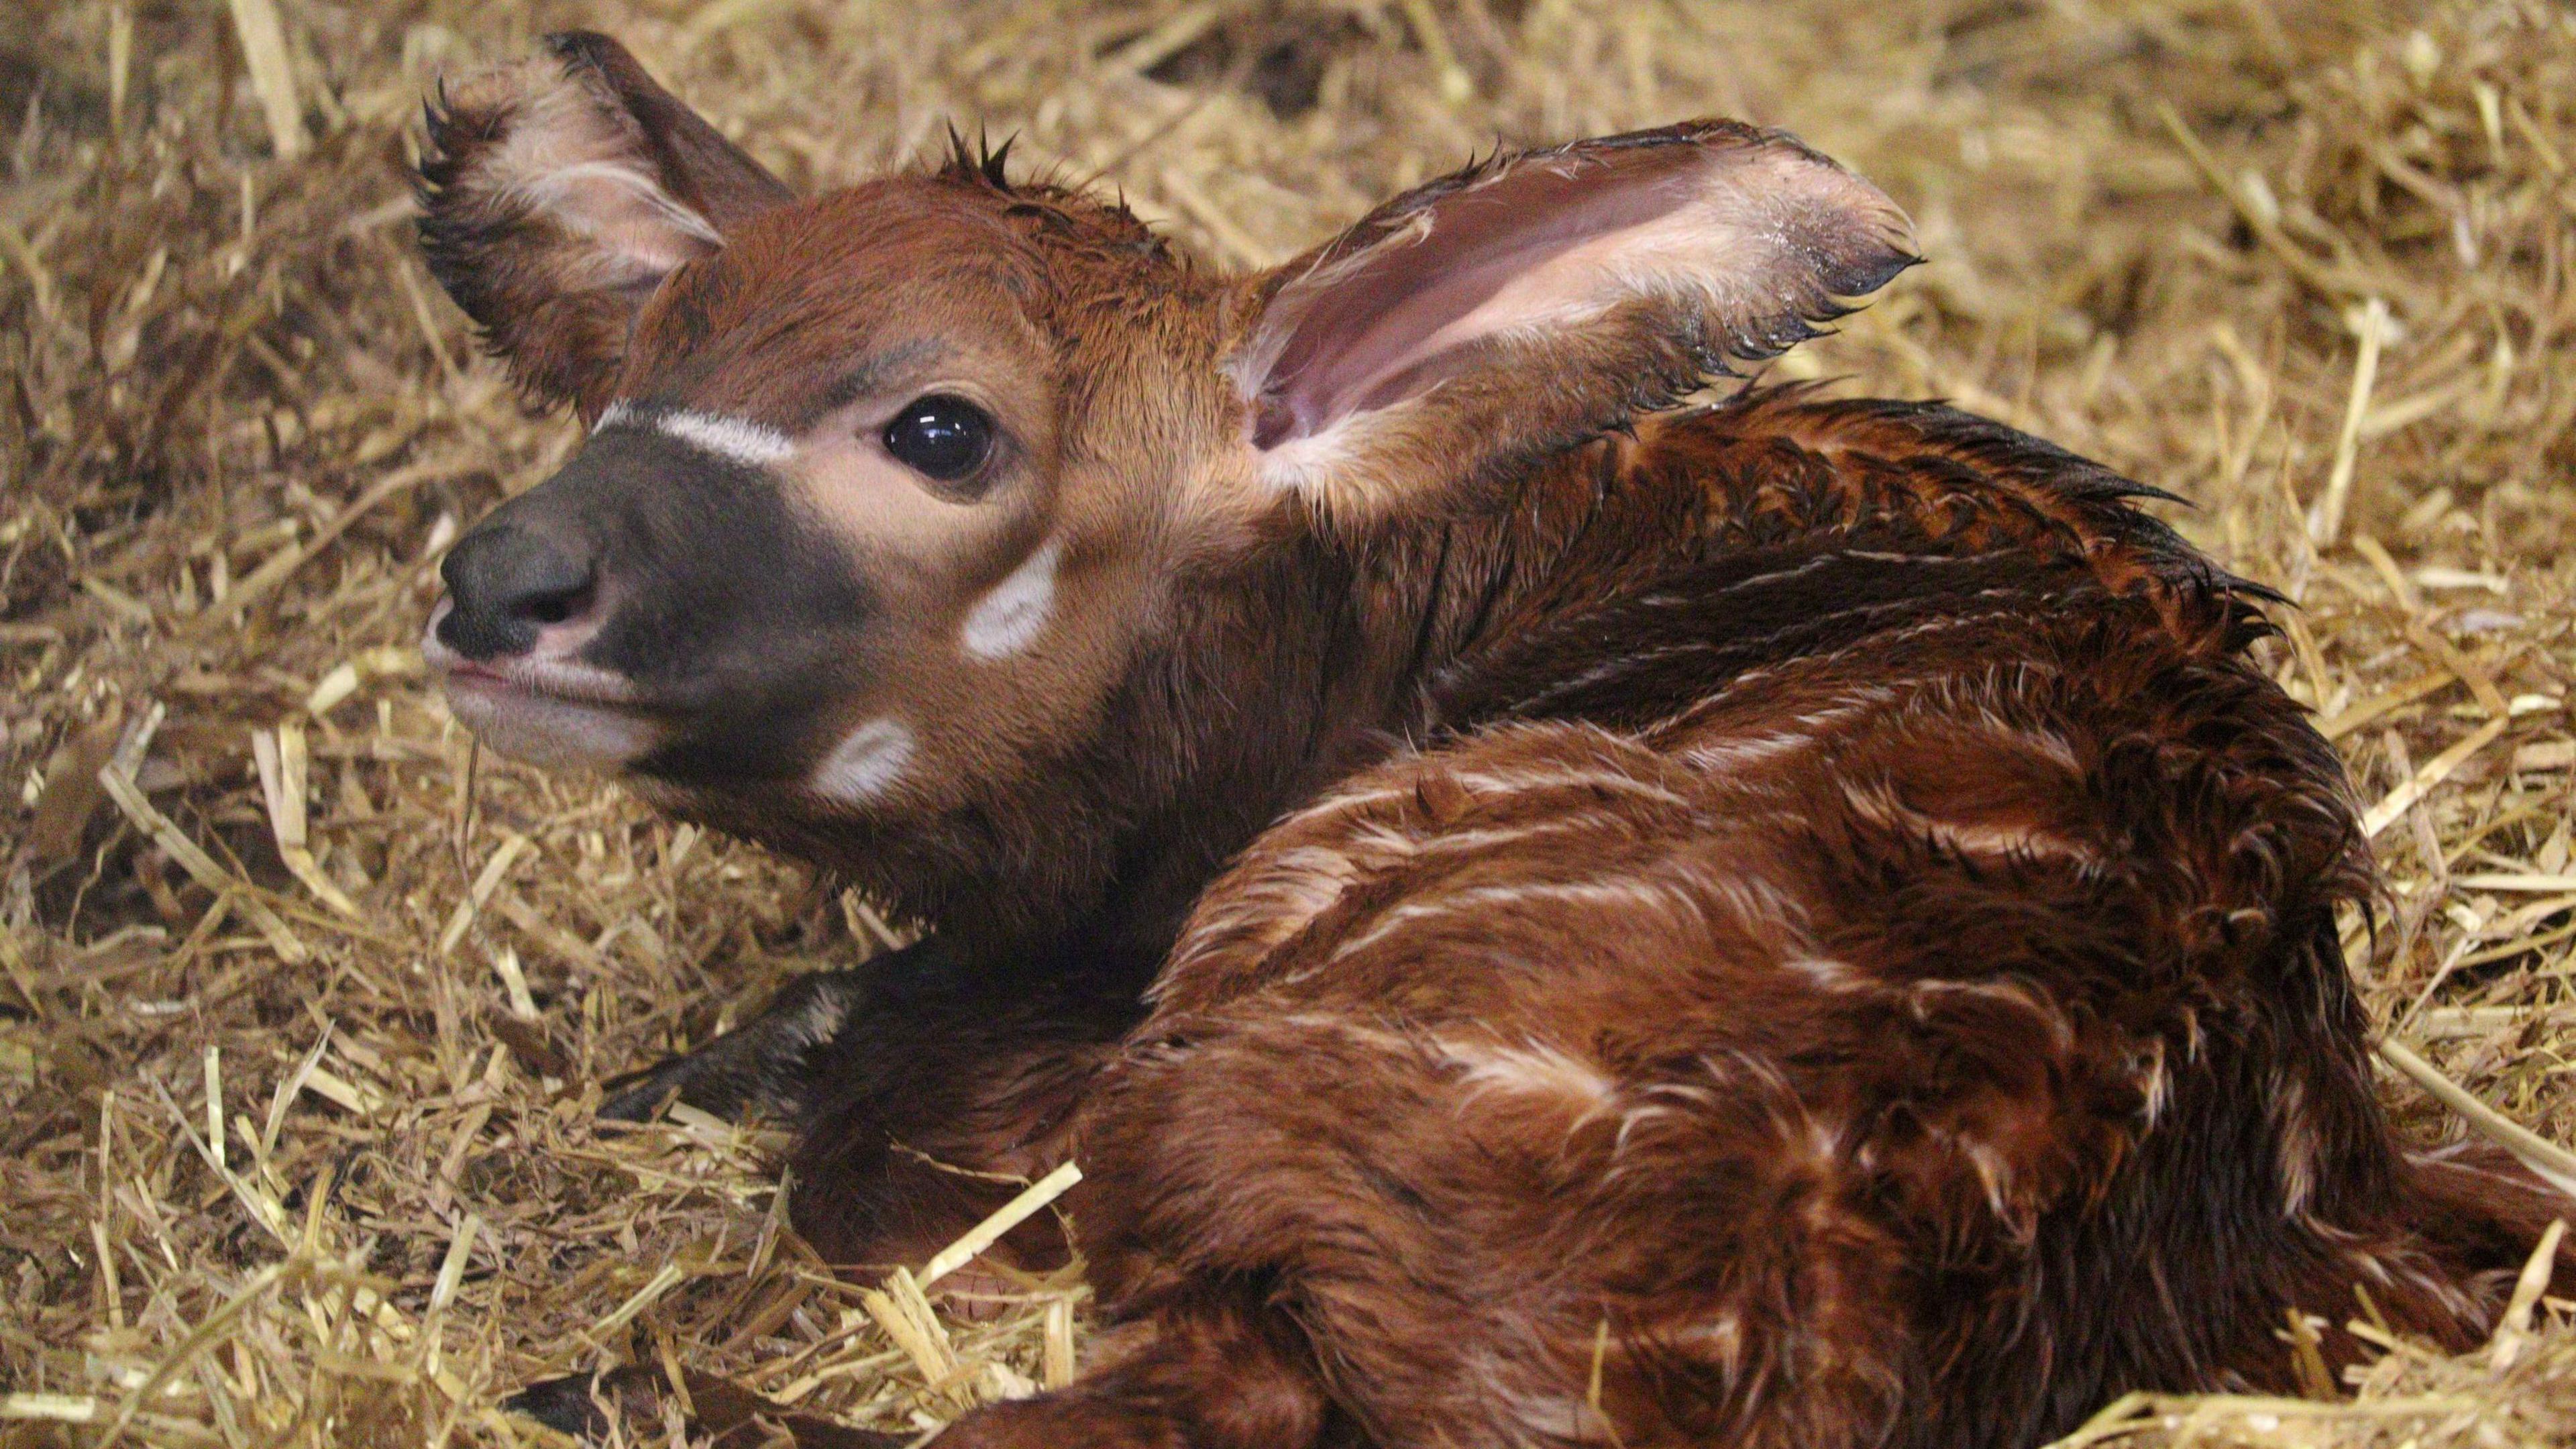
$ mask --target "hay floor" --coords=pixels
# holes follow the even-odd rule
[[[1933,263],[1782,373],[1962,400],[2197,501],[2180,526],[2303,604],[2267,661],[2347,752],[2394,889],[2382,930],[2350,935],[2355,970],[2394,1042],[2389,1100],[2427,1138],[2518,1123],[2547,1142],[2576,1139],[2576,862],[2570,598],[2576,579],[2576,12],[2538,0],[2403,5],[2390,0],[1810,0],[1060,0],[655,0],[468,4],[468,0],[72,0],[0,10],[0,892],[0,1445],[503,1445],[547,1438],[494,1406],[524,1380],[616,1362],[686,1366],[837,1421],[908,1431],[1067,1370],[1086,1307],[1078,1280],[1028,1283],[971,1313],[833,1279],[782,1228],[768,1140],[700,1119],[615,1131],[588,1120],[598,1078],[708,1036],[789,973],[872,949],[883,924],[791,863],[658,821],[610,791],[474,757],[422,681],[414,644],[446,541],[567,454],[572,426],[522,414],[410,252],[403,171],[424,86],[568,23],[608,28],[794,183],[823,186],[925,153],[946,120],[1020,134],[1016,156],[1100,182],[1225,264],[1269,262],[1474,149],[1722,112],[1791,126],[1882,182],[1915,214]],[[2492,1350],[2449,1362],[2398,1344],[2343,1404],[2150,1401],[2119,1406],[2087,1434],[2111,1442],[2482,1445],[2576,1442],[2576,1330],[2550,1301]]]

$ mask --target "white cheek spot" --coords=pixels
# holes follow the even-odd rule
[[[765,468],[784,461],[795,453],[795,441],[777,430],[746,419],[687,410],[643,412],[620,400],[603,410],[594,432],[621,426],[645,426],[711,455],[750,468]]]
[[[879,717],[855,727],[814,770],[809,783],[817,793],[847,803],[863,803],[885,793],[901,776],[916,750],[916,738],[902,723],[889,717]]]
[[[992,660],[1016,653],[1032,644],[1048,621],[1054,602],[1057,572],[1062,550],[1059,540],[1049,538],[1027,560],[977,602],[964,621],[962,643],[969,655]]]

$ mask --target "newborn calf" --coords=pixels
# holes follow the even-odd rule
[[[743,1030],[624,1084],[607,1110],[640,1116],[668,1096],[802,1122],[797,1223],[838,1262],[916,1258],[992,1207],[979,1182],[923,1163],[1026,1176],[1078,1157],[1072,1218],[1112,1331],[1072,1388],[969,1416],[944,1446],[2032,1445],[2124,1390],[2294,1386],[2285,1312],[2352,1318],[2360,1289],[2397,1328],[2457,1347],[2482,1336],[2555,1199],[2504,1163],[2409,1151],[2382,1115],[2333,919],[2371,880],[2340,765],[2291,701],[2243,659],[2264,602],[2127,503],[2145,490],[2049,445],[1949,408],[1758,389],[1694,405],[1708,379],[1788,347],[1914,261],[1906,217],[1870,185],[1784,134],[1709,121],[1494,158],[1400,196],[1303,258],[1250,276],[1193,265],[1123,210],[975,157],[800,200],[596,35],[459,86],[433,117],[422,240],[440,279],[535,398],[576,407],[593,435],[560,475],[497,510],[453,549],[427,646],[459,718],[506,753],[613,771],[655,804],[836,869],[931,934],[852,973],[808,977]]]

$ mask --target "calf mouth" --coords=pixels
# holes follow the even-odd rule
[[[444,598],[430,619],[421,647],[425,663],[437,676],[449,711],[476,739],[504,756],[549,768],[617,770],[652,752],[670,738],[670,726],[625,675],[558,654],[540,652],[486,660],[469,659],[439,639],[436,628],[451,606]]]

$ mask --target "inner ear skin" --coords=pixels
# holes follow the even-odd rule
[[[1262,399],[1254,442],[1262,448],[1315,431],[1325,416],[1383,404],[1419,366],[1419,361],[1387,377],[1380,376],[1390,364],[1539,264],[1605,235],[1643,224],[1673,210],[1677,201],[1667,193],[1700,158],[1687,146],[1675,146],[1665,155],[1634,155],[1623,162],[1648,174],[1618,187],[1588,185],[1581,175],[1606,163],[1579,155],[1525,168],[1482,190],[1467,190],[1441,199],[1433,220],[1441,245],[1396,245],[1366,256],[1342,282],[1318,295],[1283,348]],[[1529,225],[1532,214],[1551,218],[1543,225]]]
[[[869,627],[878,607],[844,547],[795,509],[776,479],[639,427],[616,427],[599,434],[554,478],[495,513],[496,520],[549,530],[576,529],[593,550],[606,618],[579,658],[631,678],[649,709],[683,732],[631,767],[641,773],[683,783],[791,778],[817,750],[814,719],[851,678],[866,677]]]
[[[1252,339],[1227,368],[1252,405],[1251,439],[1278,485],[1334,494],[1346,512],[1412,492],[1396,479],[1461,471],[1448,459],[1498,459],[1561,445],[1637,411],[1666,405],[1732,363],[1767,358],[1804,339],[1912,261],[1911,223],[1883,193],[1787,135],[1723,121],[1700,121],[1478,163],[1388,203],[1317,254],[1272,276]],[[1470,384],[1429,409],[1397,408],[1453,378]],[[1308,450],[1289,445],[1330,436],[1344,421],[1371,415],[1380,423]]]
[[[546,46],[572,72],[587,74],[631,116],[658,179],[675,197],[721,230],[729,230],[761,212],[794,201],[794,193],[689,107],[661,86],[622,45],[602,33],[575,31],[548,36]]]

